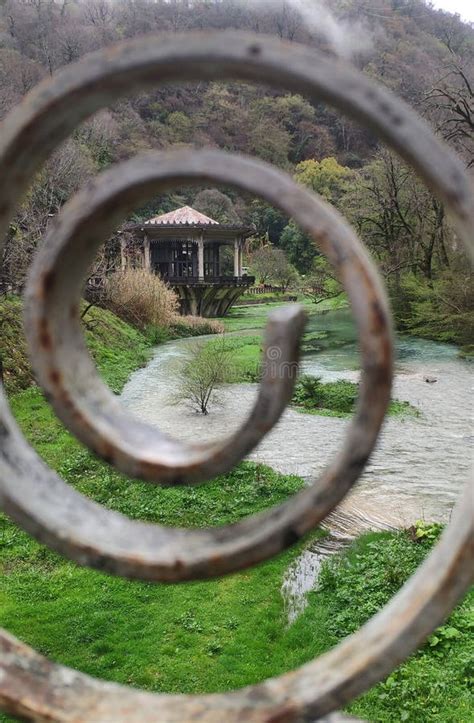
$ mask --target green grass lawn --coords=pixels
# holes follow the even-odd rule
[[[267,302],[269,303],[246,306],[236,306],[232,307],[227,316],[222,319],[226,332],[232,332],[246,330],[259,330],[264,328],[269,313],[274,309],[286,304],[283,302]]]
[[[286,636],[280,586],[285,569],[297,551],[293,550],[251,570],[214,581],[172,585],[144,583],[125,580],[78,567],[38,544],[3,517],[1,534],[0,561],[3,568],[0,614],[1,625],[54,660],[103,678],[155,690],[195,692],[202,690],[223,690],[258,680],[285,666],[292,647],[290,643],[277,661],[272,642]],[[82,491],[108,507],[119,510],[133,517],[170,525],[191,526],[214,525],[232,522],[267,506],[281,501],[301,487],[302,482],[299,478],[281,476],[262,466],[243,464],[231,474],[199,488],[163,489],[141,483],[129,483],[99,463],[91,463],[79,452],[60,467],[69,481]]]

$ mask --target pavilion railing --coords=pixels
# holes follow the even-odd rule
[[[195,285],[204,283],[207,284],[214,284],[247,285],[252,285],[255,281],[255,277],[247,276],[238,277],[234,276],[230,276],[204,276],[202,279],[197,276],[178,276],[180,277],[172,276],[165,276],[163,280],[172,285]]]
[[[350,226],[322,200],[281,171],[260,161],[215,150],[181,149],[145,154],[104,171],[65,205],[34,259],[25,296],[25,326],[34,373],[60,419],[85,445],[123,473],[156,484],[196,484],[226,472],[247,455],[276,423],[292,396],[305,317],[298,305],[277,308],[267,322],[260,392],[247,422],[229,438],[202,445],[187,444],[130,417],[99,377],[82,339],[80,308],[81,288],[99,246],[140,202],[185,184],[229,185],[262,198],[295,220],[329,259],[349,295],[360,339],[361,375],[359,403],[340,453],[315,481],[282,505],[229,526],[185,529],[148,524],[100,506],[68,485],[38,457],[19,430],[0,388],[0,500],[3,510],[35,538],[81,565],[139,580],[174,582],[210,578],[239,570],[270,558],[301,539],[332,511],[358,480],[376,444],[391,394],[393,351],[390,311],[379,275]],[[0,239],[4,238],[21,198],[47,158],[91,114],[118,101],[129,89],[140,93],[159,83],[231,79],[277,86],[309,97],[312,102],[326,101],[375,131],[413,166],[449,211],[459,237],[472,250],[474,203],[469,180],[462,164],[433,135],[428,126],[400,100],[355,69],[310,48],[250,34],[219,32],[141,38],[104,50],[68,66],[30,92],[2,123],[0,134]],[[0,634],[0,707],[15,715],[37,721],[145,722],[298,722],[324,718],[385,677],[440,624],[473,580],[474,494],[470,483],[453,513],[451,521],[433,552],[391,602],[363,627],[332,650],[294,672],[233,692],[199,695],[150,693],[102,681],[50,661],[3,630]],[[336,713],[330,720],[345,720]]]

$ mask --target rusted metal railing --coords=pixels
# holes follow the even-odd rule
[[[243,427],[223,443],[190,446],[128,416],[98,376],[82,339],[79,312],[82,281],[99,245],[138,203],[179,184],[210,182],[229,184],[267,200],[295,219],[331,261],[349,295],[360,339],[362,373],[358,406],[341,452],[316,482],[280,506],[228,527],[200,529],[169,528],[128,519],[83,497],[46,466],[24,439],[0,389],[0,496],[2,507],[18,524],[43,543],[81,564],[132,578],[155,581],[178,581],[217,576],[263,561],[294,543],[326,517],[356,482],[376,443],[390,396],[392,373],[392,333],[387,301],[376,270],[351,228],[331,207],[283,173],[257,160],[213,150],[183,150],[143,155],[106,171],[65,205],[35,259],[26,292],[26,327],[33,369],[62,421],[93,451],[125,473],[157,484],[195,484],[227,471],[253,449],[276,422],[291,397],[300,342],[305,314],[295,305],[270,315],[266,332],[264,373],[257,402]],[[458,233],[470,249],[474,217],[474,198],[462,165],[434,136],[426,125],[399,100],[354,69],[309,49],[245,33],[194,33],[131,41],[92,55],[38,86],[4,121],[0,137],[0,239],[4,235],[18,203],[42,163],[81,121],[126,93],[164,82],[227,79],[261,82],[326,101],[370,127],[413,166],[451,213]],[[0,635],[0,708],[34,720],[79,721],[309,721],[329,715],[387,675],[444,619],[472,582],[473,522],[473,489],[468,485],[438,546],[413,577],[380,613],[336,648],[298,670],[242,690],[216,695],[157,695],[101,681],[50,662],[4,631]]]

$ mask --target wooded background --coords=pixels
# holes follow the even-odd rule
[[[251,154],[284,168],[339,208],[349,218],[376,257],[387,280],[399,326],[434,337],[467,344],[472,330],[472,274],[441,206],[396,157],[381,148],[371,132],[351,122],[325,105],[312,103],[302,97],[242,83],[202,83],[163,87],[127,98],[90,119],[61,147],[38,177],[11,227],[2,261],[1,287],[8,292],[21,287],[32,253],[51,220],[68,197],[92,175],[111,164],[148,149],[162,149],[173,145],[212,146]],[[334,53],[334,42],[311,25],[288,0],[255,2],[230,0],[83,0],[0,0],[0,119],[38,82],[89,52],[127,38],[158,32],[170,34],[191,29],[244,29],[318,47],[328,53]],[[333,0],[326,5],[339,29],[338,50],[344,52],[357,68],[392,89],[414,107],[463,158],[468,168],[474,164],[474,26],[419,0]],[[288,219],[258,199],[243,197],[228,189],[186,189],[146,202],[132,218],[138,221],[188,203],[220,221],[251,223],[257,228],[249,253],[269,242],[284,250],[296,270],[330,292],[332,281],[309,239]],[[106,269],[115,255],[117,237],[107,243],[101,265]]]

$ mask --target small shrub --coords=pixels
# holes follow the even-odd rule
[[[340,380],[335,382],[329,382],[324,384],[322,394],[322,407],[343,413],[351,413],[354,409],[359,392],[358,384],[344,380]]]
[[[162,326],[157,326],[149,325],[145,330],[145,334],[150,344],[156,346],[171,340],[173,336],[172,330]]]
[[[293,397],[293,402],[298,405],[307,408],[313,408],[321,402],[322,386],[321,378],[308,375],[303,375],[297,382]]]
[[[354,410],[354,406],[358,395],[358,385],[354,383],[345,380],[323,383],[319,377],[315,377],[308,375],[304,375],[298,380],[293,398],[294,403],[307,409],[326,409],[341,413],[350,413]]]
[[[205,415],[208,414],[210,405],[217,402],[216,392],[218,387],[227,381],[231,365],[230,350],[223,339],[216,344],[197,342],[195,346],[189,350],[188,358],[179,372],[179,387],[174,399],[176,403],[185,402],[195,410]]]
[[[225,330],[224,325],[219,321],[215,319],[211,319],[193,316],[185,316],[181,317],[176,317],[172,323],[172,330],[178,337],[188,337],[215,334],[222,334]]]
[[[422,520],[417,520],[414,526],[408,529],[413,541],[418,542],[425,540],[431,542],[435,542],[439,536],[442,530],[442,525],[439,523],[428,523]]]
[[[145,329],[150,326],[167,328],[176,320],[178,308],[178,300],[176,294],[157,276],[143,269],[131,269],[113,274],[108,280],[106,292],[107,304],[112,311],[122,318],[140,328]]]

